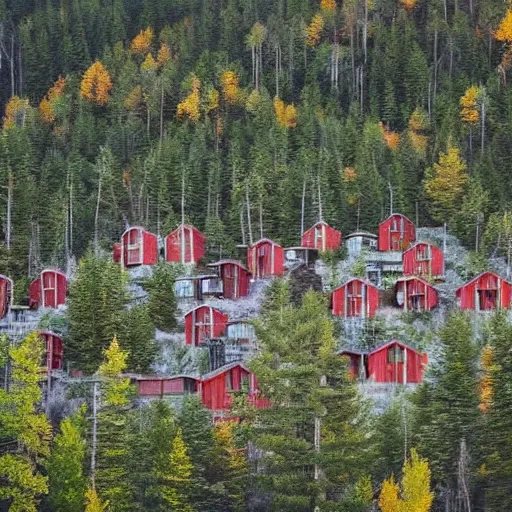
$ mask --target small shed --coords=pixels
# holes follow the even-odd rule
[[[185,224],[181,224],[172,232],[165,237],[165,260],[168,262],[194,264],[204,257],[205,253],[205,246],[206,238],[198,229],[193,226]]]
[[[379,225],[378,234],[378,251],[385,251],[402,252],[408,248],[412,243],[416,241],[416,231],[414,223],[402,214],[396,213],[391,215]]]
[[[341,247],[342,237],[342,233],[329,225],[325,221],[320,221],[303,233],[301,243],[303,247],[313,248],[319,251],[333,251],[338,249]]]
[[[284,270],[284,250],[280,245],[267,238],[263,238],[248,248],[248,256],[247,258],[249,271],[257,278],[262,278],[272,276],[278,276],[283,274]]]
[[[138,226],[134,226],[127,229],[123,234],[121,238],[121,260],[125,268],[142,265],[153,265],[157,263],[159,254],[158,247],[158,241],[156,235],[147,231],[143,228]]]
[[[340,355],[348,360],[349,366],[349,373],[351,377],[355,379],[359,378],[366,379],[366,366],[365,364],[366,356],[365,352],[360,351],[352,349],[345,349],[340,352]]]
[[[223,297],[227,299],[236,299],[247,296],[249,293],[251,274],[245,266],[239,260],[225,259],[209,264],[208,267],[216,268],[219,276],[222,281],[223,291]]]
[[[347,249],[347,253],[348,259],[352,260],[357,258],[365,251],[377,251],[377,235],[368,232],[358,231],[345,236],[345,246]]]
[[[174,285],[175,295],[177,299],[203,300],[206,297],[221,297],[223,294],[223,284],[221,279],[216,275],[196,275],[177,278]]]
[[[186,375],[180,375],[169,377],[147,376],[136,377],[135,381],[138,397],[157,397],[161,398],[167,395],[178,395],[193,394],[199,392],[201,383],[199,378]]]
[[[38,309],[39,307],[52,308],[56,308],[61,305],[65,304],[67,292],[67,279],[65,274],[59,270],[45,269],[40,274],[29,286],[29,305],[31,309]]]
[[[193,345],[197,346],[205,343],[207,339],[220,337],[224,335],[228,320],[228,316],[219,310],[210,306],[201,305],[188,312],[185,316],[185,339],[187,345]]]
[[[439,277],[444,275],[444,255],[442,250],[436,246],[432,244],[424,242],[418,242],[403,253],[403,272],[405,276]]]
[[[9,277],[0,274],[0,319],[6,316],[6,315],[13,304],[13,281]]]
[[[203,376],[201,388],[201,400],[204,406],[209,409],[215,411],[220,411],[229,409],[231,405],[232,394],[236,392],[243,392],[247,393],[249,397],[253,397],[257,392],[257,385],[255,377],[241,362],[233,362]]]
[[[362,279],[357,278],[353,278],[334,290],[331,296],[331,305],[333,316],[352,317],[374,317],[379,304],[379,296],[378,289],[371,283]]]
[[[512,284],[493,272],[488,271],[481,274],[462,286],[456,292],[457,303],[461,309],[465,309],[479,311],[499,309],[511,309],[512,293],[511,295]]]
[[[47,370],[62,370],[63,366],[63,351],[64,347],[63,340],[61,336],[51,331],[39,331],[39,335],[45,343],[45,366]]]
[[[368,377],[377,383],[397,383],[401,384],[416,383],[420,383],[423,378],[423,370],[428,361],[426,354],[422,354],[401,342],[394,340],[382,346],[375,349],[368,354]]]
[[[430,311],[438,305],[438,294],[435,288],[430,284],[421,278],[413,276],[400,279],[395,283],[395,294],[397,305],[405,311],[419,312]]]

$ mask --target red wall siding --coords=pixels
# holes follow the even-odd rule
[[[45,343],[46,363],[47,370],[57,370],[62,369],[63,365],[63,342],[62,338],[58,335],[49,331],[40,331],[39,334]]]
[[[282,275],[284,271],[284,251],[282,247],[274,242],[265,239],[260,241],[248,248],[248,266],[249,270],[256,278],[260,278],[275,275]]]
[[[399,214],[394,214],[379,225],[378,234],[378,251],[405,251],[416,239],[416,232],[414,224],[406,216]]]
[[[217,309],[207,306],[201,306],[187,313],[185,317],[185,334],[186,344],[191,345],[196,345],[204,343],[206,337],[219,337],[224,335],[225,329],[228,322],[228,316]]]
[[[143,241],[144,245],[143,260],[144,265],[153,265],[157,263],[159,258],[158,243],[157,237],[155,234],[144,231],[143,234]]]
[[[369,283],[359,279],[353,279],[334,290],[331,297],[333,315],[337,316],[358,317],[374,317],[379,304],[378,289]],[[344,304],[347,298],[347,305]],[[362,296],[361,298],[356,296]]]
[[[141,380],[137,381],[138,391],[139,396],[162,396],[162,389],[163,381],[160,379],[152,379],[150,380]]]
[[[368,355],[368,365],[369,375],[376,383],[404,383],[404,362],[388,363],[388,348],[395,345],[389,344],[375,350]],[[423,364],[425,360],[423,356],[412,349],[403,345],[399,345],[407,351],[406,363],[407,365],[406,372],[407,383],[421,383],[423,375]]]
[[[324,222],[319,222],[303,233],[301,244],[302,246],[316,249],[320,251],[332,250],[336,250],[341,247],[342,233]]]
[[[231,402],[231,393],[241,390],[241,384],[242,376],[247,376],[249,383],[249,396],[253,393],[251,382],[251,373],[240,366],[236,366],[207,380],[203,381],[201,395],[203,405],[209,409],[214,410],[222,410],[229,409]],[[227,388],[226,385],[226,378],[228,373],[231,373],[231,392]]]
[[[512,298],[511,291],[511,284],[496,274],[490,272],[486,272],[467,283],[457,290],[456,294],[458,303],[461,309],[479,310],[491,310],[499,307],[507,309],[511,308],[511,302]]]
[[[171,262],[181,262],[181,241],[184,233],[185,238],[185,255],[184,253],[185,263],[196,263],[205,256],[205,237],[199,230],[192,226],[187,225],[179,226],[179,227],[167,236],[165,241],[166,249],[166,261]]]
[[[11,279],[6,276],[0,275],[0,318],[3,318],[7,313],[10,306],[12,302],[13,292],[13,287]]]
[[[443,275],[444,267],[443,269],[444,256],[442,250],[432,244],[422,243],[418,243],[403,253],[403,271],[404,275],[430,276],[439,276]]]
[[[231,263],[224,263],[220,265],[219,272],[221,278],[223,282],[223,296],[228,299],[234,299],[247,296],[249,293],[250,274],[241,264]]]
[[[123,265],[127,267],[142,265],[152,265],[157,263],[158,259],[158,243],[156,235],[147,231],[140,227],[134,226],[125,231],[122,235],[121,246]]]
[[[410,311],[429,311],[438,305],[438,294],[434,287],[422,279],[416,278],[399,280],[396,285],[396,292],[404,292],[404,304],[401,308]]]
[[[62,272],[54,270],[43,270],[39,276],[29,285],[29,305],[32,309],[36,309],[40,307],[56,308],[60,305],[65,304],[67,292],[67,281],[66,277]]]

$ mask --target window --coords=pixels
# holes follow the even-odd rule
[[[175,295],[179,298],[183,298],[194,297],[194,285],[192,280],[181,280],[175,282]]]
[[[241,391],[245,393],[249,393],[249,376],[245,374],[243,374],[241,380]]]
[[[230,371],[226,374],[225,378],[226,390],[229,391],[233,391],[232,382],[232,378],[231,371]]]
[[[396,345],[395,346],[389,347],[387,351],[387,359],[388,363],[399,363],[403,362],[403,350],[400,346]]]

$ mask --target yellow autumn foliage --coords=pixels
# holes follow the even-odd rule
[[[477,104],[480,93],[479,87],[474,86],[470,86],[466,91],[464,95],[460,98],[459,103],[461,108],[460,112],[460,116],[463,122],[472,125],[477,124],[479,120],[479,113]]]
[[[320,8],[324,11],[330,14],[334,13],[336,9],[336,0],[321,0],[320,4]]]
[[[219,93],[215,88],[211,88],[208,92],[207,108],[207,112],[210,112],[218,109],[220,104],[220,95]]]
[[[433,167],[427,170],[427,176],[424,185],[427,196],[431,199],[433,216],[440,220],[445,220],[454,209],[458,207],[458,201],[464,192],[464,188],[468,180],[468,176],[466,170],[466,165],[461,156],[458,148],[450,146],[446,153],[441,153],[439,157],[439,162],[435,163]]]
[[[508,43],[512,43],[512,10],[508,9],[506,14],[504,18],[501,22],[495,34],[496,40]]]
[[[232,105],[237,103],[240,99],[241,95],[241,91],[239,87],[239,79],[237,75],[234,71],[227,70],[222,73],[220,81],[221,81],[223,95],[227,103]]]
[[[177,110],[177,114],[178,118],[182,118],[186,116],[193,121],[199,120],[200,116],[200,87],[201,83],[198,77],[193,74],[192,81],[192,91],[183,101],[178,104]]]
[[[141,70],[146,71],[155,71],[158,67],[158,62],[154,59],[152,54],[148,53],[145,59],[141,65]]]
[[[411,115],[408,123],[409,133],[409,141],[416,152],[424,156],[425,155],[428,141],[428,137],[422,133],[422,132],[428,128],[428,121],[427,114],[419,108],[416,108]]]
[[[166,43],[162,43],[160,48],[158,52],[157,59],[158,66],[161,67],[168,63],[172,58],[171,51],[169,47]]]
[[[3,128],[8,129],[17,125],[21,119],[23,120],[29,108],[29,100],[21,98],[17,96],[12,96],[6,106],[5,112],[5,116],[3,120]]]
[[[132,53],[139,54],[145,54],[149,52],[151,48],[152,41],[154,36],[153,30],[149,27],[144,30],[140,31],[131,42],[131,49]]]
[[[306,28],[306,42],[308,46],[314,47],[320,40],[322,31],[324,27],[324,18],[320,14],[316,14],[313,18],[310,24]]]
[[[143,99],[142,88],[139,84],[128,94],[124,101],[124,107],[128,110],[132,111],[136,110],[141,104]]]
[[[277,123],[284,128],[292,128],[296,126],[296,109],[293,104],[287,105],[280,98],[276,97],[274,99],[274,109]]]
[[[390,479],[384,481],[381,490],[379,497],[378,504],[382,512],[397,512],[399,504],[399,486],[395,483],[393,474]]]
[[[109,94],[112,87],[112,83],[110,75],[106,69],[100,61],[95,61],[88,69],[83,76],[80,89],[80,93],[82,97],[98,105],[102,105],[106,104],[109,98]]]
[[[398,148],[400,140],[400,135],[396,132],[389,130],[381,121],[380,126],[385,142],[388,148],[393,151],[396,151]]]
[[[254,89],[249,95],[246,102],[246,110],[253,113],[256,111],[258,106],[260,102],[260,94],[258,90]]]
[[[484,413],[488,412],[492,405],[494,392],[494,383],[493,374],[495,367],[494,350],[492,346],[487,345],[482,349],[481,360],[482,376],[480,380],[480,400],[479,409]]]
[[[412,11],[416,5],[416,0],[400,0],[400,4],[404,9],[408,11]]]
[[[351,182],[355,181],[357,177],[357,173],[355,169],[351,167],[346,167],[343,172],[343,180],[346,182]]]

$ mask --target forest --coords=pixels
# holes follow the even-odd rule
[[[29,285],[44,268],[61,268],[70,278],[66,310],[39,315],[34,329],[59,332],[64,340],[64,362],[82,375],[50,398],[41,383],[44,346],[35,332],[14,343],[0,332],[0,510],[15,512],[143,512],[147,510],[187,512],[429,512],[506,512],[512,508],[512,319],[506,310],[474,315],[441,303],[440,312],[410,320],[412,313],[369,321],[357,333],[358,349],[372,349],[393,337],[405,338],[430,356],[424,380],[412,389],[386,388],[386,407],[378,412],[338,352],[350,339],[348,326],[330,316],[326,290],[298,292],[289,279],[274,279],[257,297],[257,313],[251,318],[259,348],[247,365],[258,384],[257,400],[243,386],[231,395],[228,420],[217,421],[194,393],[177,405],[166,400],[149,400],[141,406],[134,375],[153,374],[163,367],[180,376],[189,361],[199,376],[208,375],[202,355],[170,341],[184,333],[175,285],[184,268],[159,262],[147,280],[120,270],[110,254],[128,227],[142,226],[161,240],[183,223],[196,226],[207,237],[203,264],[240,255],[240,250],[268,237],[285,247],[296,246],[307,228],[323,220],[344,233],[375,232],[381,220],[399,211],[421,228],[447,229],[467,255],[446,267],[462,283],[499,263],[509,278],[512,248],[512,91],[507,75],[512,63],[512,4],[489,0],[0,0],[0,272],[14,281],[14,304],[26,305]],[[335,286],[345,253],[320,254]],[[350,269],[350,277],[360,276],[359,259]]]

